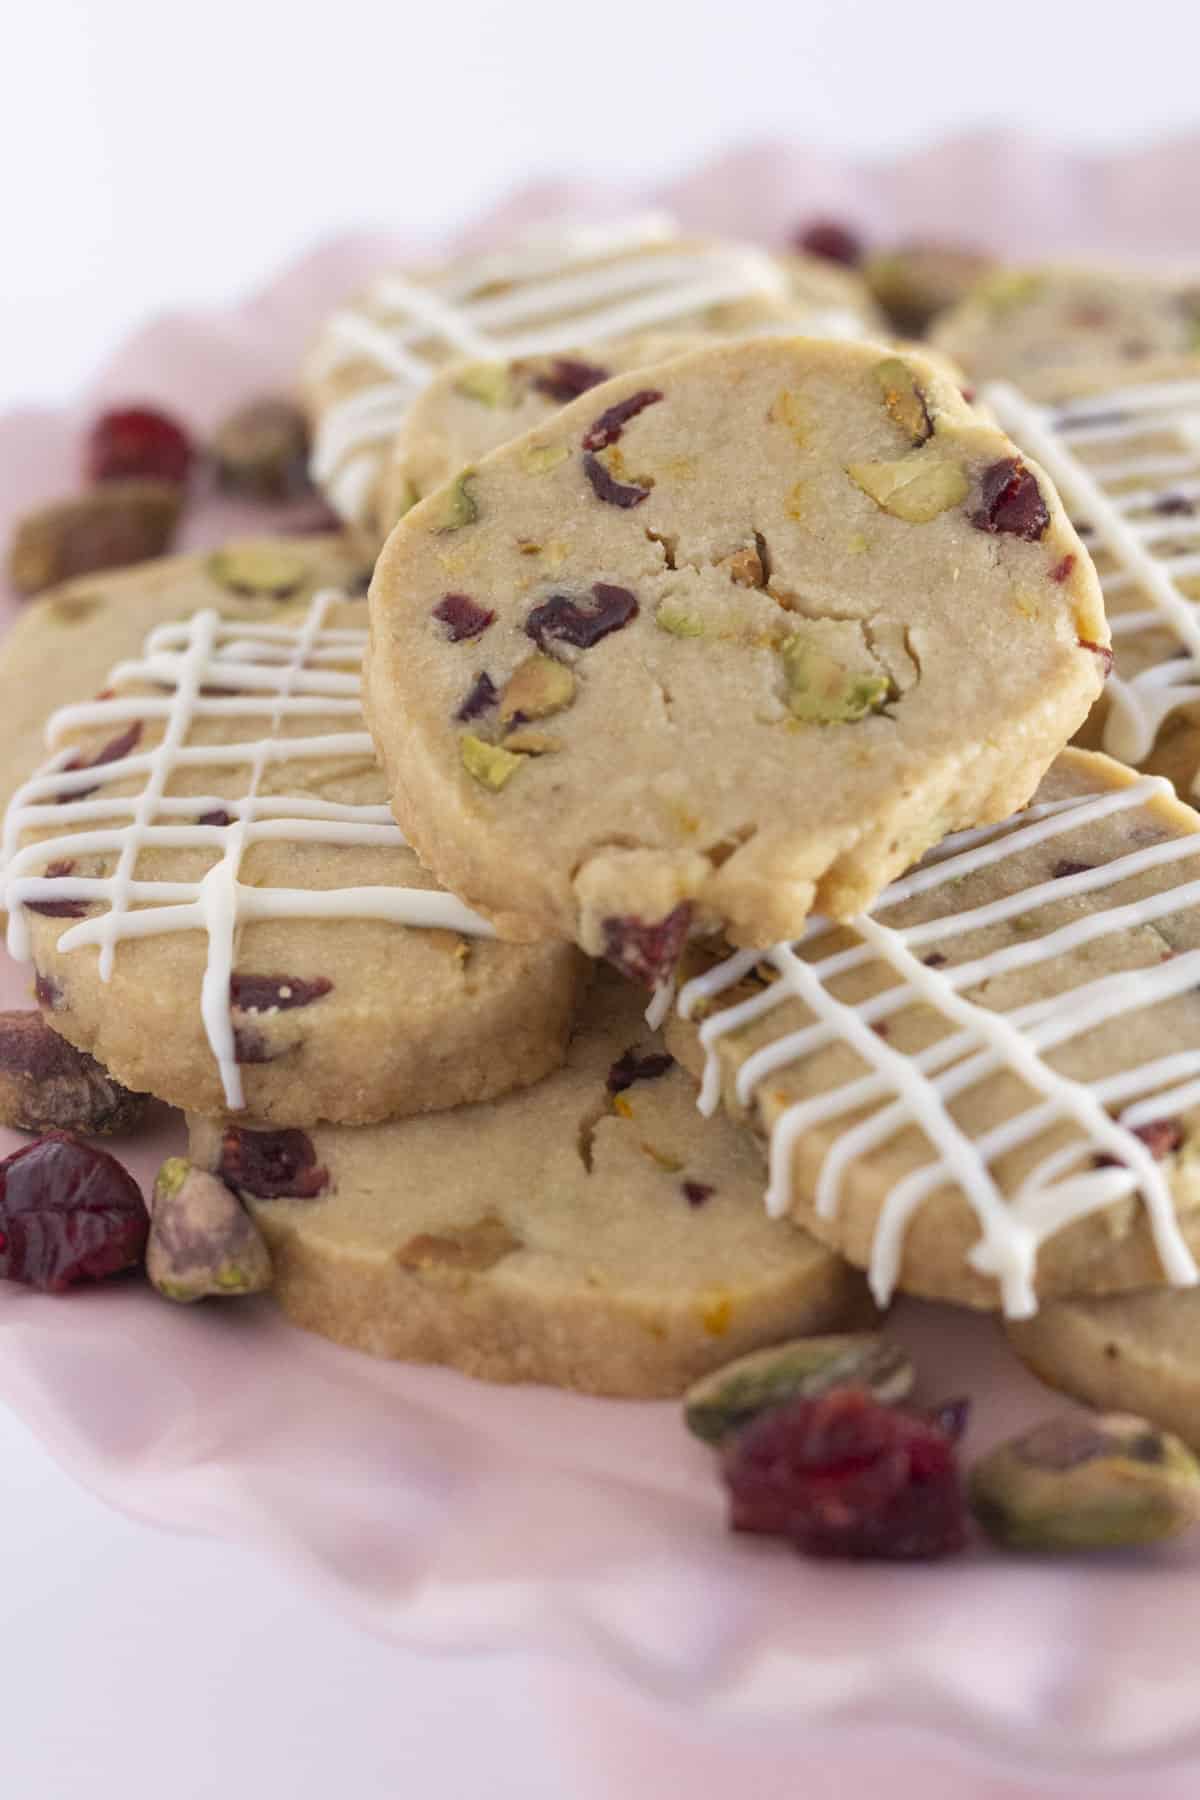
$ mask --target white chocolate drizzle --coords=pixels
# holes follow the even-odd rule
[[[675,233],[670,221],[657,214],[528,237],[509,249],[464,260],[445,273],[411,280],[394,273],[375,282],[358,306],[345,308],[329,320],[313,362],[314,373],[323,377],[356,360],[375,365],[378,376],[330,407],[317,423],[312,460],[312,475],[344,519],[361,522],[381,451],[395,438],[414,399],[446,360],[455,357],[494,360],[550,354],[640,332],[678,327],[700,311],[760,295],[785,297],[788,275],[770,254],[754,246],[728,243],[671,246]],[[861,336],[864,322],[847,307],[817,307],[788,327],[824,337]]]
[[[676,1003],[683,1018],[741,982],[757,964],[769,963],[776,977],[757,994],[706,1017],[698,1030],[706,1058],[699,1110],[711,1115],[721,1098],[720,1040],[790,1001],[802,1001],[813,1021],[762,1046],[740,1065],[734,1087],[739,1107],[752,1107],[757,1089],[773,1074],[840,1041],[865,1065],[862,1076],[784,1108],[771,1128],[768,1212],[782,1217],[791,1207],[794,1155],[803,1135],[868,1108],[823,1155],[814,1201],[819,1217],[835,1216],[851,1166],[906,1129],[917,1127],[934,1151],[930,1160],[897,1182],[880,1208],[868,1273],[876,1301],[886,1306],[897,1283],[909,1221],[929,1195],[950,1185],[965,1195],[980,1229],[967,1260],[975,1270],[998,1281],[1005,1313],[1018,1318],[1036,1311],[1035,1280],[1039,1247],[1059,1229],[1128,1195],[1141,1197],[1165,1276],[1174,1285],[1192,1285],[1200,1276],[1181,1232],[1165,1173],[1136,1131],[1200,1104],[1200,1048],[1181,1048],[1088,1084],[1053,1067],[1046,1055],[1113,1020],[1155,1005],[1200,985],[1200,950],[1177,953],[1158,965],[1086,979],[1086,960],[1077,962],[1082,979],[1068,991],[1006,1011],[982,1005],[966,993],[1003,974],[1049,962],[1113,935],[1200,907],[1200,874],[1137,901],[1090,911],[1051,929],[1033,930],[1040,909],[1076,896],[1099,892],[1148,870],[1200,860],[1200,832],[1170,837],[1097,864],[907,928],[890,927],[877,916],[920,893],[944,887],[1026,849],[1174,791],[1160,778],[1145,776],[1114,790],[1034,805],[1003,825],[956,834],[842,930],[858,941],[823,957],[811,950],[838,927],[814,918],[800,944],[738,952],[683,987]],[[1002,1072],[1014,1074],[1030,1094],[1030,1105],[974,1138],[950,1112],[948,1102]],[[946,1034],[917,1054],[898,1052],[880,1033],[889,1017],[917,1004],[932,1008],[946,1021]],[[1078,1128],[1071,1142],[1043,1157],[1006,1196],[990,1164],[1064,1122]],[[930,950],[980,928],[1020,917],[1018,941],[952,966],[925,962]],[[851,1005],[830,991],[831,978],[873,962],[896,978],[867,1000]]]
[[[245,1105],[230,1003],[238,929],[244,922],[292,918],[373,919],[400,926],[493,936],[492,927],[449,893],[390,885],[321,889],[259,887],[238,879],[244,852],[256,842],[274,841],[404,849],[406,841],[385,805],[340,803],[305,794],[259,792],[270,765],[375,757],[363,723],[358,688],[367,632],[323,623],[337,592],[316,594],[299,628],[223,620],[212,610],[150,632],[141,660],[118,665],[110,679],[111,696],[57,710],[46,726],[50,748],[74,730],[152,724],[163,728],[157,744],[105,763],[70,769],[71,752],[61,752],[15,793],[5,816],[0,899],[9,912],[8,949],[20,961],[31,957],[28,903],[52,901],[103,903],[105,910],[69,926],[58,939],[59,951],[97,946],[101,978],[110,981],[120,941],[179,931],[203,930],[209,943],[199,1006],[230,1109]],[[201,880],[168,881],[138,878],[137,859],[147,849],[208,850],[214,859]],[[241,796],[169,794],[170,779],[178,769],[246,769]],[[192,725],[203,718],[266,718],[264,735],[235,743],[192,743]],[[91,854],[117,857],[109,875],[45,875],[46,865]],[[311,716],[320,722],[312,735],[281,736],[283,725]],[[141,776],[140,792],[104,795],[95,790]],[[119,693],[121,686],[148,683],[166,687],[169,694]],[[24,844],[25,833],[47,827],[64,829]],[[198,823],[208,813],[225,814],[229,823]],[[205,692],[227,684],[239,693]]]
[[[1103,748],[1126,763],[1140,764],[1150,755],[1164,720],[1179,707],[1200,699],[1200,621],[1196,600],[1184,593],[1180,581],[1200,575],[1200,375],[1093,393],[1054,407],[1036,404],[1005,383],[991,384],[982,396],[1014,439],[1047,470],[1077,525],[1086,525],[1113,566],[1100,572],[1117,660],[1107,686],[1108,709],[1103,728]],[[1162,657],[1128,677],[1122,670],[1122,646],[1136,636],[1155,631],[1168,634],[1172,646]],[[1176,509],[1164,514],[1164,500]]]

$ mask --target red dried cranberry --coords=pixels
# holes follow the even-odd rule
[[[227,827],[233,823],[233,815],[223,808],[217,808],[198,816],[196,823],[201,825],[219,827]]]
[[[631,1046],[611,1065],[606,1080],[607,1091],[614,1095],[626,1090],[638,1082],[662,1078],[674,1065],[675,1058],[668,1053],[656,1053],[640,1054],[635,1046]]]
[[[1111,672],[1114,660],[1114,654],[1111,647],[1098,644],[1089,640],[1077,639],[1079,647],[1091,652],[1101,659],[1103,667],[1103,676],[1106,681]]]
[[[557,358],[552,363],[548,372],[536,376],[532,384],[535,389],[562,404],[568,403],[593,387],[602,383],[610,378],[609,371],[578,359]]]
[[[232,1187],[259,1198],[313,1198],[325,1190],[329,1182],[328,1169],[317,1164],[314,1146],[305,1131],[293,1128],[259,1132],[230,1127],[224,1132],[217,1172]]]
[[[123,760],[137,746],[142,734],[142,723],[135,720],[122,732],[109,741],[90,759],[85,759],[78,753],[63,766],[64,770],[74,772],[82,769],[99,767]],[[66,804],[86,798],[98,791],[98,786],[63,793],[58,796],[59,803]]]
[[[1170,1118],[1150,1121],[1142,1126],[1131,1128],[1131,1134],[1142,1142],[1154,1160],[1160,1161],[1180,1150],[1184,1140],[1183,1128],[1178,1120]],[[1093,1158],[1093,1166],[1097,1168],[1126,1166],[1122,1158],[1104,1153]]]
[[[457,722],[467,722],[480,716],[494,706],[498,699],[498,690],[485,670],[477,676],[455,715]]]
[[[137,1182],[113,1157],[65,1132],[53,1132],[0,1162],[0,1277],[56,1294],[82,1281],[96,1281],[141,1264],[150,1222]]]
[[[598,500],[623,508],[631,508],[641,503],[648,495],[651,489],[617,481],[604,464],[592,452],[585,452],[583,459],[584,470]]]
[[[80,918],[86,915],[89,909],[86,901],[78,899],[43,899],[25,901],[25,909],[43,916],[65,918]],[[69,876],[76,866],[73,859],[62,859],[49,863],[42,874],[44,879],[57,879]]]
[[[650,923],[632,916],[614,916],[602,921],[603,956],[624,975],[649,987],[656,987],[671,974],[686,941],[692,918],[691,903],[682,902],[662,919]]]
[[[241,973],[235,971],[231,977],[230,986],[231,1004],[235,1009],[248,1012],[283,1011],[307,1006],[330,992],[334,983],[326,977],[317,977],[310,980],[288,976]]]
[[[1055,582],[1060,584],[1066,581],[1075,566],[1076,558],[1073,553],[1068,553],[1051,569],[1051,579]]]
[[[535,640],[544,651],[547,647],[546,639],[555,639],[581,649],[591,648],[603,638],[626,625],[639,613],[637,598],[628,589],[605,583],[595,583],[591,589],[594,605],[585,606],[567,596],[555,595],[532,610],[525,626],[526,634]]]
[[[1065,879],[1089,871],[1095,866],[1089,863],[1066,859],[1062,859],[1055,864],[1052,873],[1053,879]]]
[[[922,959],[926,967],[937,968],[945,965],[948,960],[944,953],[937,951],[933,951]]]
[[[730,1522],[733,1529],[783,1536],[807,1554],[856,1558],[927,1559],[960,1550],[966,1542],[966,1516],[952,1438],[926,1417],[881,1405],[866,1390],[841,1387],[813,1399],[800,1398],[764,1412],[736,1434],[723,1458],[722,1472],[731,1497]]]
[[[64,1004],[64,993],[60,984],[51,975],[35,971],[34,994],[38,1005],[49,1011],[61,1010]]]
[[[193,454],[189,437],[181,425],[163,412],[151,408],[136,407],[107,411],[94,423],[87,440],[85,462],[87,480],[97,483],[112,479],[144,478],[164,480],[181,484],[187,480]]]
[[[981,506],[970,514],[970,523],[985,532],[1011,534],[1028,541],[1039,541],[1049,526],[1049,513],[1035,477],[1018,457],[998,460],[984,470],[980,479]]]
[[[432,609],[434,618],[446,626],[448,641],[458,642],[478,637],[493,623],[496,616],[494,612],[481,606],[466,594],[449,593]]]
[[[261,1065],[277,1060],[288,1053],[288,1046],[273,1047],[259,1030],[251,1026],[234,1024],[233,1031],[234,1061],[239,1065]]]
[[[582,439],[583,449],[590,451],[598,451],[616,443],[622,434],[624,425],[648,407],[664,399],[661,391],[648,389],[639,391],[626,399],[611,406],[597,418]]]
[[[1192,516],[1196,510],[1195,503],[1184,494],[1169,492],[1162,495],[1153,502],[1153,510],[1158,514],[1164,516]]]
[[[690,1207],[697,1208],[706,1202],[715,1192],[715,1186],[691,1180],[684,1180],[681,1185],[683,1194]]]
[[[846,225],[833,218],[818,218],[809,222],[796,233],[794,240],[795,246],[799,251],[852,268],[856,267],[863,261],[864,247],[861,237]]]

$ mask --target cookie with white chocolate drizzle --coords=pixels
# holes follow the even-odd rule
[[[1030,807],[1001,826],[953,837],[842,929],[814,919],[801,943],[731,956],[683,985],[668,1041],[704,1079],[702,1106],[725,1100],[770,1146],[769,1210],[790,1214],[868,1271],[878,1301],[899,1290],[1027,1316],[1042,1298],[1195,1282],[1193,1252],[1200,1243],[1200,954],[1200,823],[1160,778],[1141,776],[1099,754],[1069,749],[1054,763]]]
[[[742,339],[629,373],[591,391],[420,503],[397,524],[377,564],[369,599],[373,628],[364,677],[368,716],[390,778],[396,815],[431,869],[514,938],[568,937],[643,979],[661,976],[686,937],[725,928],[733,941],[764,946],[800,930],[810,909],[853,914],[949,829],[1008,816],[1086,715],[1103,682],[1107,633],[1093,570],[1049,483],[929,359],[867,345],[800,339]]]
[[[211,607],[151,630],[139,656],[116,663],[99,698],[60,708],[46,728],[52,759],[14,794],[6,815],[1,895],[9,913],[9,948],[36,965],[38,996],[56,1030],[135,1088],[206,1113],[252,1107],[256,1116],[291,1125],[380,1119],[490,1097],[539,1078],[561,1062],[578,972],[562,946],[520,948],[496,943],[488,926],[425,873],[391,818],[358,698],[365,630],[364,606],[330,589],[250,618],[224,619]]]
[[[1105,693],[1079,733],[1078,741],[1171,779],[1183,796],[1196,796],[1200,756],[1200,356],[1158,364],[1141,375],[1118,370],[1056,382],[1053,400],[1036,403],[1009,385],[992,384],[983,395],[1012,437],[1048,470],[1093,557],[1103,588],[1115,662]]]
[[[658,214],[529,235],[505,247],[463,256],[437,269],[382,275],[326,322],[306,360],[301,376],[314,431],[313,476],[339,515],[374,545],[387,533],[405,493],[405,474],[388,473],[389,452],[414,400],[434,374],[450,361],[488,363],[515,358],[549,357],[646,332],[702,331],[719,335],[759,329],[807,330],[816,335],[857,336],[869,328],[875,315],[864,285],[850,272],[791,258],[786,267],[761,248],[727,241],[681,237],[670,220]]]

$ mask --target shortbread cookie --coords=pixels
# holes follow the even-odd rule
[[[253,622],[270,622],[284,605],[306,602],[321,588],[336,587],[349,594],[364,594],[371,567],[345,539],[326,537],[244,539],[213,553],[177,555],[123,570],[78,578],[25,605],[0,642],[0,808],[45,759],[44,733],[47,716],[57,708],[101,689],[113,664],[136,655],[149,630],[205,608]]]
[[[541,1077],[562,1058],[576,984],[575,954],[555,945],[520,947],[493,942],[486,923],[437,887],[396,829],[360,710],[359,687],[366,609],[328,589],[310,598],[224,621],[212,607],[150,632],[139,659],[116,663],[99,698],[58,710],[47,729],[54,758],[18,790],[6,812],[2,898],[10,913],[10,950],[35,962],[38,998],[54,1028],[131,1087],[200,1111],[251,1107],[257,1116],[290,1124],[374,1120],[493,1096]],[[185,604],[196,592],[186,565],[178,593]],[[35,667],[33,626],[22,640]]]
[[[1200,272],[1190,278],[1092,268],[1051,266],[1027,269],[1002,269],[984,279],[962,302],[938,319],[930,336],[933,344],[951,357],[974,380],[1012,379],[1027,393],[1040,396],[1053,390],[1065,371],[1122,367],[1132,382],[1152,359],[1200,351]]]
[[[796,273],[761,249],[739,243],[679,238],[665,220],[655,217],[548,234],[490,253],[470,255],[432,271],[385,275],[329,320],[311,351],[302,376],[314,432],[313,475],[337,512],[374,547],[391,521],[381,513],[381,483],[391,445],[415,397],[440,367],[452,360],[486,361],[551,355],[652,331],[700,330],[724,333],[767,327],[847,334],[854,320],[845,302],[846,284],[835,279],[836,307],[825,302],[830,286],[821,273],[821,300],[812,299],[813,272]]]
[[[1062,380],[1052,405],[1032,402],[1006,383],[989,385],[983,395],[1014,439],[1048,471],[1096,563],[1110,623],[1116,664],[1104,694],[1079,735],[1080,741],[1171,779],[1182,796],[1196,795],[1200,758],[1200,382],[1200,358],[1161,363],[1130,386],[1128,372]]]
[[[541,1381],[598,1393],[644,1396],[676,1394],[701,1374],[754,1347],[858,1319],[867,1303],[862,1277],[788,1221],[770,1222],[761,1210],[759,1161],[751,1141],[724,1119],[697,1120],[692,1083],[647,1031],[633,989],[606,974],[595,985],[563,1068],[535,1087],[496,1103],[383,1126],[262,1134],[191,1120],[193,1160],[221,1172],[247,1202],[270,1244],[278,1302],[296,1323],[380,1356],[445,1363],[494,1381]]]
[[[725,1102],[770,1145],[769,1210],[794,1217],[869,1272],[881,1304],[897,1289],[1026,1316],[1040,1298],[1195,1281],[1192,1251],[1200,1242],[1200,822],[1160,778],[1141,776],[1097,753],[1066,750],[1043,781],[1031,809],[999,827],[954,837],[844,929],[814,920],[800,945],[732,956],[683,988],[668,1042],[704,1079],[703,1106]]]
[[[1006,1323],[1012,1346],[1042,1381],[1104,1411],[1135,1412],[1175,1432],[1194,1446],[1200,1446],[1200,1289],[1184,1291],[1146,1291],[1095,1299],[1068,1299],[1045,1305],[1033,1318]]]
[[[667,971],[684,937],[724,926],[736,941],[764,945],[800,931],[811,908],[849,915],[952,827],[1005,816],[1023,801],[1100,692],[1108,638],[1094,573],[1051,487],[931,364],[864,345],[760,339],[705,350],[604,384],[418,505],[395,528],[373,576],[366,692],[371,725],[390,776],[395,812],[429,867],[512,937],[565,936],[651,980]]]
[[[388,454],[380,484],[378,510],[382,536],[422,498],[495,449],[539,425],[582,394],[621,373],[651,365],[704,346],[708,340],[702,333],[653,333],[605,345],[603,349],[574,347],[557,355],[496,361],[454,363],[439,371],[413,400]]]

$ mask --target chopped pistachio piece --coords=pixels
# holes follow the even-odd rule
[[[816,723],[855,722],[883,705],[890,694],[890,682],[886,676],[847,669],[810,637],[797,633],[781,646],[786,684],[786,703],[793,716],[803,721]]]
[[[1005,1547],[1028,1550],[1068,1551],[1115,1548],[1148,1543],[1179,1534],[1200,1520],[1200,1463],[1179,1438],[1129,1414],[1086,1417],[1061,1415],[1001,1444],[973,1468],[967,1493],[973,1513],[990,1537]]]
[[[227,1297],[260,1292],[271,1286],[272,1270],[269,1251],[262,1234],[235,1194],[218,1175],[190,1164],[185,1158],[167,1158],[158,1171],[153,1192],[145,1268],[152,1285],[167,1298],[185,1304],[209,1297]]]
[[[527,727],[520,727],[508,733],[504,740],[504,747],[524,756],[537,756],[554,753],[562,748],[562,740],[553,734]]]
[[[500,1261],[522,1248],[522,1242],[497,1215],[488,1214],[467,1225],[449,1228],[443,1233],[419,1235],[408,1241],[396,1254],[401,1267],[415,1269],[441,1268],[466,1273],[482,1273],[492,1268]]]
[[[444,493],[433,530],[442,534],[454,532],[476,521],[479,516],[479,507],[472,488],[474,468],[467,468],[462,471]]]
[[[545,654],[538,652],[530,656],[516,669],[503,690],[500,703],[500,718],[502,723],[547,717],[568,707],[574,699],[577,684],[575,675],[568,666]]]
[[[665,601],[658,608],[655,615],[655,623],[662,630],[678,637],[700,637],[704,635],[703,624],[697,615],[678,603]]]
[[[913,1388],[916,1373],[906,1353],[878,1333],[852,1333],[795,1340],[746,1355],[696,1382],[685,1394],[685,1421],[692,1434],[713,1445],[750,1421],[760,1412],[797,1397],[814,1397],[838,1385],[865,1386],[881,1404],[892,1405],[906,1398]]]
[[[306,558],[287,545],[269,542],[230,545],[209,558],[208,571],[214,580],[234,592],[281,599],[295,593],[303,584],[310,571]]]
[[[911,524],[928,522],[950,507],[964,500],[969,490],[968,479],[962,465],[924,450],[916,450],[897,460],[849,464],[847,472],[856,485],[886,512]]]
[[[890,357],[876,365],[873,372],[883,395],[884,403],[890,417],[908,437],[913,446],[920,446],[932,435],[933,427],[924,395],[907,364],[899,357]]]
[[[471,734],[465,734],[460,741],[460,753],[463,766],[476,781],[493,791],[499,791],[524,763],[525,758],[499,746],[492,745]]]
[[[570,451],[566,445],[530,445],[525,448],[521,457],[522,466],[527,473],[535,475],[545,474],[562,463],[569,457]]]
[[[1043,277],[1035,271],[1012,269],[1000,269],[984,277],[972,291],[970,297],[979,300],[997,313],[1031,300],[1043,286]]]
[[[491,408],[511,407],[515,403],[516,392],[509,365],[501,362],[482,362],[471,366],[461,372],[454,384],[456,391]]]

